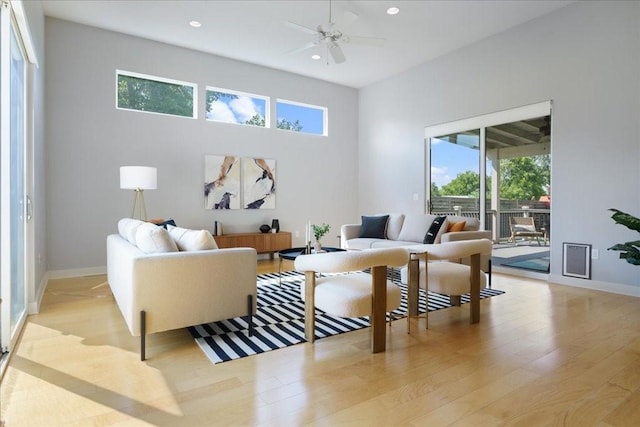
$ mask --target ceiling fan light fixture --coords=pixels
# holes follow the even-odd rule
[[[189,23],[190,26],[194,28],[200,28],[202,26],[201,22],[200,22],[196,20],[191,20]]]
[[[401,10],[397,7],[389,7],[386,11],[387,14],[390,15],[397,15],[400,11]]]

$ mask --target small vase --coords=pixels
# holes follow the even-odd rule
[[[318,241],[317,240],[314,244],[314,251],[317,253],[322,251],[322,246],[320,242]]]

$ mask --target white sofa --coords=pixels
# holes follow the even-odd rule
[[[398,247],[405,247],[425,244],[425,236],[438,215],[421,214],[384,213],[373,215],[367,218],[375,217],[388,216],[384,232],[379,237],[361,237],[362,224],[346,224],[341,226],[341,248],[349,250],[363,250],[375,248]],[[448,216],[433,238],[433,244],[456,241],[482,239],[492,239],[491,231],[479,230],[479,219],[457,216]],[[491,286],[491,255],[483,255],[481,259],[481,269],[489,275],[489,286]],[[456,223],[455,229],[462,227],[462,231],[447,231]],[[458,261],[468,265],[470,261],[467,257]]]
[[[124,218],[118,225],[119,233],[107,236],[107,265],[108,283],[129,330],[132,335],[141,337],[141,360],[145,360],[145,334],[176,329],[241,316],[248,316],[249,325],[255,312],[257,261],[256,249],[250,248],[218,249],[210,233],[205,230],[190,230],[174,227],[169,231],[149,223]]]

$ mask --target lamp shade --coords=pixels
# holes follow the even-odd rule
[[[152,190],[157,189],[157,170],[155,167],[137,166],[124,166],[120,168],[120,189],[129,189]]]

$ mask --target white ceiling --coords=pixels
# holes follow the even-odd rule
[[[516,0],[480,1],[332,1],[333,22],[340,21],[350,11],[358,17],[348,25],[341,25],[339,29],[346,35],[385,38],[381,46],[341,44],[347,60],[342,64],[327,63],[325,50],[317,47],[295,54],[287,53],[314,40],[314,36],[284,25],[285,20],[315,29],[319,25],[328,22],[329,0],[234,0],[187,1],[129,0],[43,0],[45,15],[154,40],[295,73],[356,88],[362,87],[427,61],[565,6],[573,1]],[[386,15],[389,6],[400,7],[400,13],[394,16]],[[196,29],[188,25],[191,20],[201,21],[202,26]],[[322,54],[322,59],[313,61],[310,57],[315,52]]]

